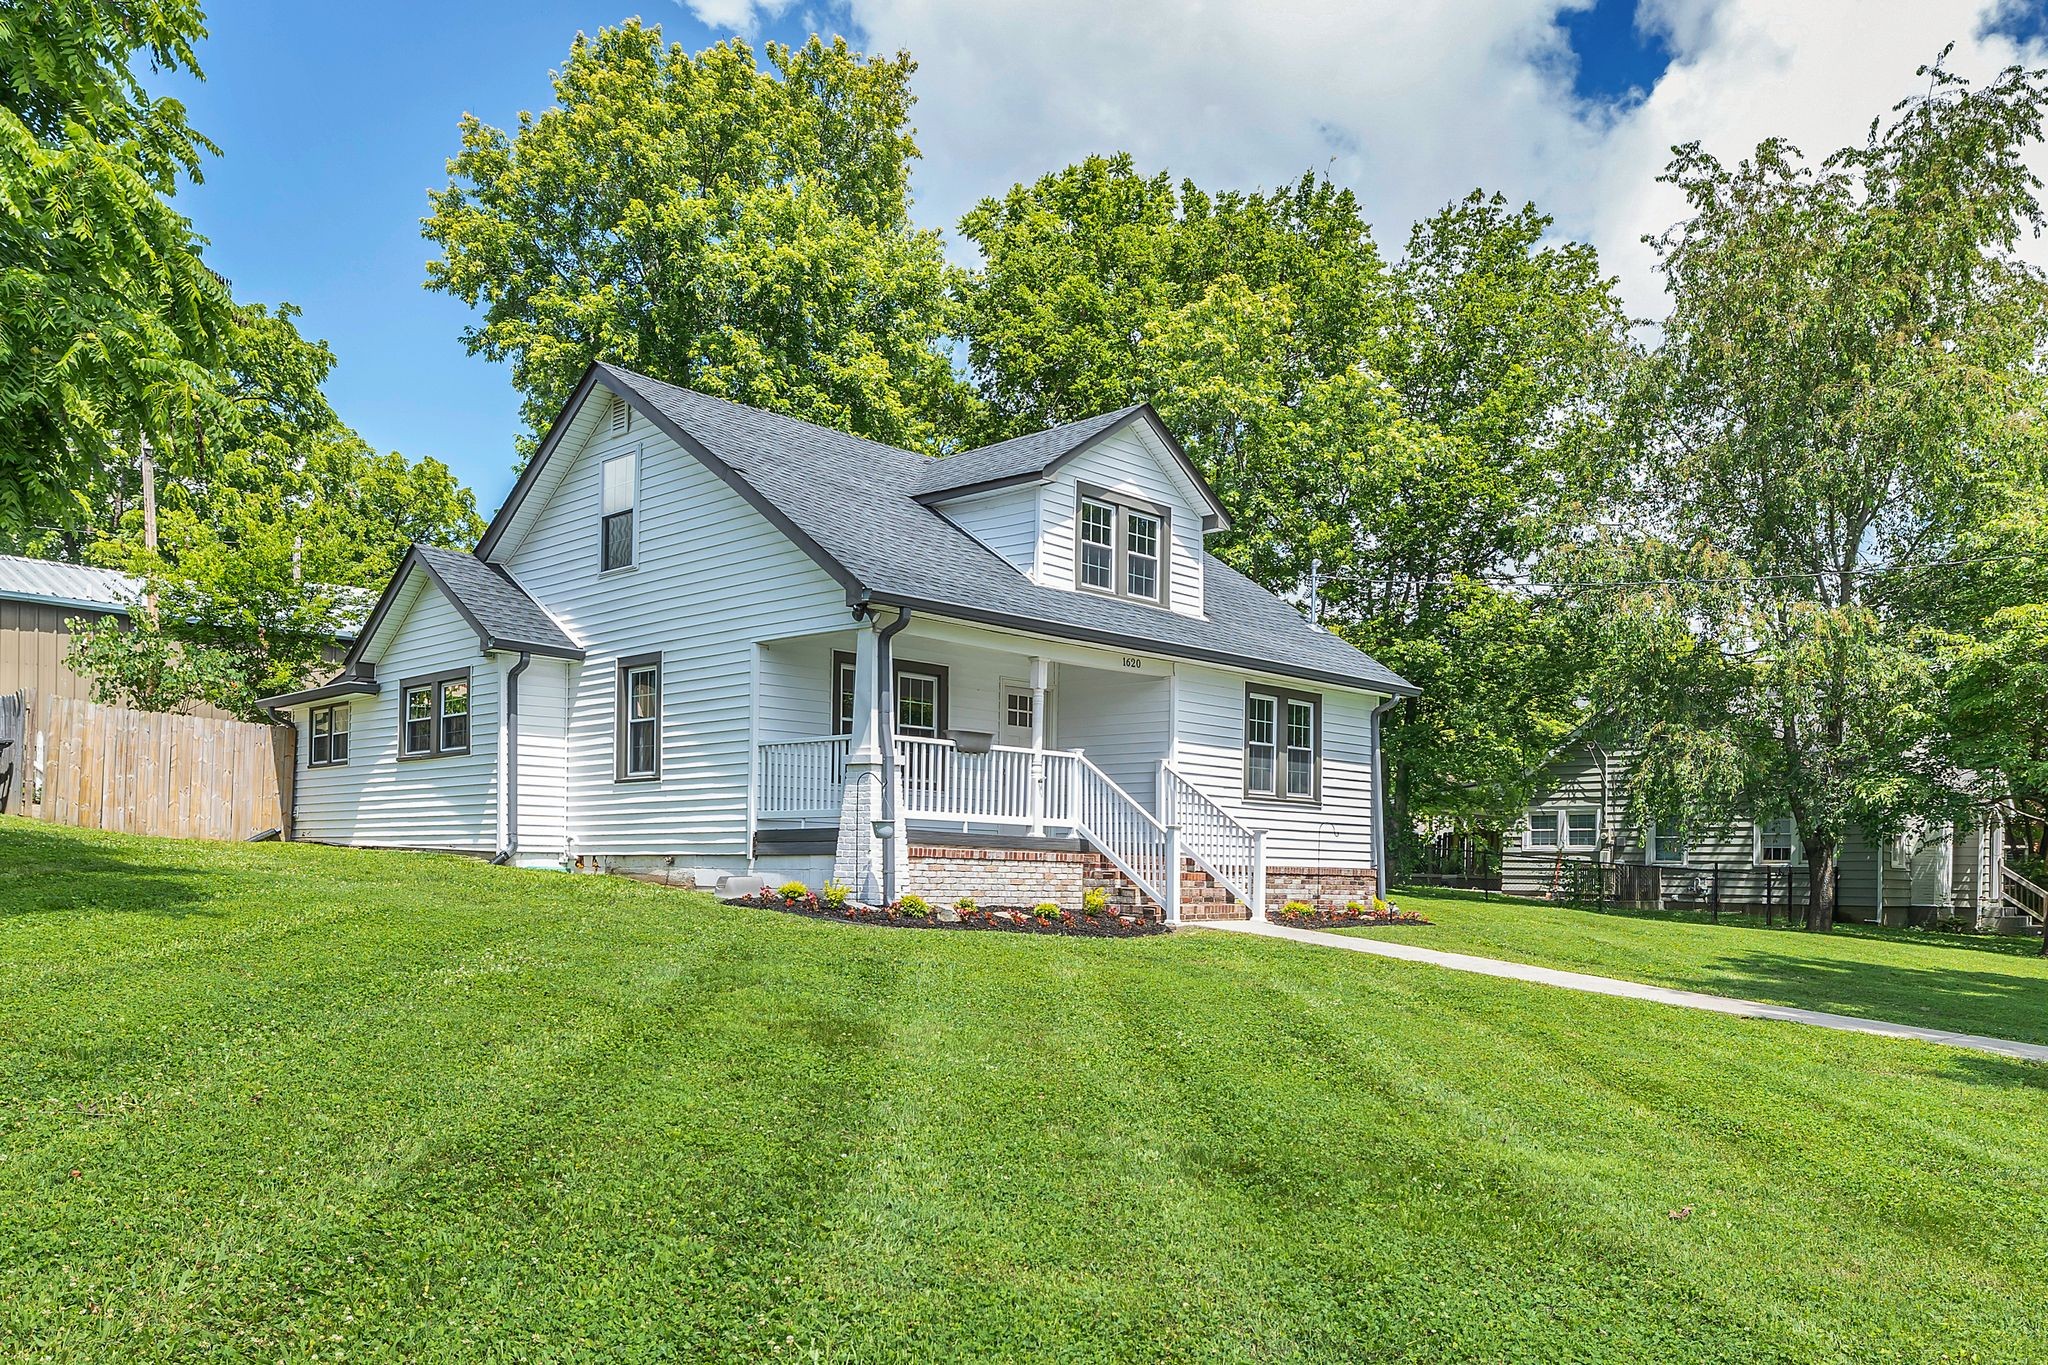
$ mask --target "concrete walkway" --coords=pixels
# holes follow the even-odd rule
[[[1450,969],[1604,995],[1634,999],[1743,1017],[1785,1021],[1848,1032],[1899,1038],[1963,1048],[2029,1061],[2048,1063],[2048,1045],[2035,1044],[1688,991],[1387,941],[1258,922],[1214,921],[1193,926],[1418,962]]]

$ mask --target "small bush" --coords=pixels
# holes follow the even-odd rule
[[[1367,914],[1367,907],[1362,903],[1356,900],[1352,900],[1347,902],[1344,908],[1346,912],[1357,915]]]
[[[900,913],[913,918],[924,918],[931,913],[930,903],[916,894],[906,894],[897,901],[897,908]]]
[[[954,909],[964,914],[972,913],[978,909],[974,896],[964,895],[954,902]]]
[[[821,888],[818,895],[821,904],[827,908],[835,911],[843,909],[849,901],[851,893],[850,887],[833,881],[828,881]]]
[[[800,881],[792,880],[781,884],[776,893],[786,902],[793,903],[803,900],[810,894],[807,885]]]
[[[1088,888],[1084,893],[1082,900],[1083,910],[1090,915],[1101,915],[1107,912],[1109,904],[1108,892],[1103,887]]]
[[[1372,901],[1373,909],[1381,913],[1391,913],[1394,908],[1391,904],[1385,900],[1375,896]]]
[[[1314,906],[1308,902],[1299,900],[1290,900],[1283,905],[1282,913],[1286,914],[1308,916],[1314,914]]]
[[[1057,904],[1050,902],[1041,902],[1033,907],[1033,913],[1039,920],[1052,920],[1060,918],[1063,913]]]

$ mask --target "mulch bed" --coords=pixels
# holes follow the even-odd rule
[[[826,920],[922,929],[987,931],[1096,937],[1137,937],[1167,932],[1167,926],[1155,917],[1132,914],[1089,915],[1063,911],[1055,918],[1041,918],[1028,908],[980,908],[964,911],[935,907],[925,916],[913,916],[893,907],[872,907],[850,903],[836,910],[823,905],[814,894],[789,900],[771,891],[726,902],[732,904],[772,910]]]
[[[1361,911],[1319,909],[1307,914],[1277,909],[1269,913],[1270,922],[1299,928],[1320,929],[1398,925],[1428,925],[1432,922],[1419,913],[1395,909],[1387,910],[1369,909]]]

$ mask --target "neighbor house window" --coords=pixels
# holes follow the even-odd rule
[[[1252,686],[1246,692],[1244,770],[1246,795],[1314,803],[1320,796],[1320,696]]]
[[[401,687],[403,725],[400,757],[414,758],[468,752],[470,737],[470,677],[467,669],[403,680]]]
[[[1565,841],[1568,848],[1593,849],[1598,843],[1598,813],[1590,809],[1573,809],[1565,811]]]
[[[312,708],[309,714],[309,766],[344,766],[348,760],[350,706],[344,703]]]
[[[1789,865],[1798,861],[1799,847],[1794,823],[1790,817],[1778,817],[1760,823],[1756,828],[1757,853],[1756,860],[1759,864],[1772,865],[1778,864]]]
[[[1593,849],[1598,844],[1599,813],[1591,808],[1542,808],[1529,810],[1526,847],[1535,848]]]
[[[941,737],[948,725],[948,670],[942,666],[902,660],[895,665],[896,733],[931,738]],[[833,652],[833,733],[851,735],[855,726],[855,655],[842,651]]]
[[[636,455],[627,453],[605,460],[602,465],[601,542],[601,569],[607,571],[631,566],[634,562],[635,546]]]
[[[1076,581],[1081,588],[1163,606],[1168,593],[1164,548],[1168,542],[1168,519],[1165,509],[1084,485],[1079,494]]]
[[[660,774],[661,661],[658,653],[619,660],[616,679],[615,779],[620,781],[657,779]]]
[[[1649,848],[1652,862],[1659,864],[1681,865],[1686,862],[1688,854],[1687,843],[1682,828],[1674,824],[1664,824],[1652,823],[1649,830]]]
[[[1533,848],[1552,848],[1558,846],[1560,840],[1559,829],[1559,811],[1542,809],[1528,811],[1527,832],[1527,846]]]

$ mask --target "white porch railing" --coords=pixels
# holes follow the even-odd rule
[[[1075,789],[1078,818],[1076,826],[1084,837],[1164,908],[1168,922],[1179,922],[1180,855],[1175,832],[1163,825],[1103,772],[1084,758],[1077,766]]]
[[[1083,758],[1075,752],[992,745],[986,753],[965,753],[949,740],[902,736],[897,739],[902,810],[907,817],[1040,828],[1047,826],[1072,828],[1073,771]],[[1040,770],[1034,779],[1034,762]]]
[[[2028,918],[2048,926],[2048,891],[2017,872],[2001,864],[2001,898],[2004,903]]]
[[[1160,810],[1167,824],[1179,828],[1181,852],[1252,909],[1253,918],[1264,918],[1264,833],[1247,828],[1162,760],[1159,770]]]
[[[761,744],[759,751],[757,814],[766,819],[839,818],[849,740],[846,736],[820,738]]]

